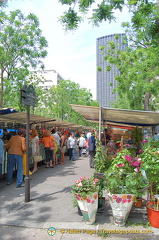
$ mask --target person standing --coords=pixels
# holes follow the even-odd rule
[[[54,139],[55,140],[54,143],[56,148],[55,149],[54,151],[53,149],[53,162],[54,160],[53,165],[57,165],[58,163],[58,158],[57,154],[59,149],[60,140],[60,136],[58,134],[55,129],[52,129],[51,131],[51,135]]]
[[[10,132],[9,134],[6,128],[4,128],[3,131],[3,135],[2,140],[6,141],[4,140],[10,140],[11,136]]]
[[[35,159],[33,158],[39,154],[39,139],[38,134],[36,129],[32,129],[31,133],[32,137],[31,142],[32,154],[32,158]],[[34,167],[32,173],[34,173],[38,170],[37,166],[37,162],[34,162]]]
[[[84,135],[85,134],[81,134],[81,135],[78,141],[79,147],[79,156],[81,156],[82,150],[84,147],[85,140]]]
[[[65,142],[66,138],[65,137],[64,132],[60,132],[60,163],[61,165],[64,164],[65,156],[66,149]]]
[[[76,138],[74,137],[74,133],[71,133],[69,138],[68,139],[67,145],[69,150],[69,160],[71,160],[75,161],[75,154],[76,142]]]
[[[95,141],[95,134],[93,129],[91,132],[91,136],[88,140],[88,147],[90,158],[90,168],[94,168],[94,157],[96,153],[95,148],[96,150]]]
[[[50,131],[49,130],[45,130],[43,134],[42,142],[44,145],[45,154],[46,158],[46,164],[45,168],[49,168],[50,165],[50,169],[51,168],[55,167],[53,165],[53,150],[50,149],[50,146],[53,145],[54,145],[54,139],[51,135]]]
[[[24,129],[18,129],[17,134],[17,135],[11,137],[11,138],[5,148],[5,151],[8,151],[8,158],[7,175],[7,185],[10,185],[12,180],[13,170],[15,165],[17,165],[17,169],[16,184],[16,188],[23,187],[25,186],[22,184],[23,180],[22,160],[22,154],[26,151],[25,138],[23,137],[24,131]]]

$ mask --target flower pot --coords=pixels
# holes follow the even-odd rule
[[[142,206],[142,199],[138,198],[137,197],[135,203],[134,201],[134,206],[137,208],[141,208]]]
[[[148,221],[152,227],[159,228],[159,210],[156,210],[152,208],[152,204],[154,204],[154,202],[149,202],[147,203],[146,204],[147,211],[148,217]]]
[[[87,224],[91,224],[95,223],[97,210],[98,206],[98,192],[94,192],[96,193],[93,193],[85,197],[87,198],[83,199],[79,197],[81,196],[77,195],[76,194],[76,198],[80,209],[82,213],[84,219],[86,223]]]
[[[109,192],[108,196],[109,200],[112,210],[114,223],[115,225],[120,227],[125,225],[127,219],[132,207],[133,203],[135,199],[135,195],[133,194],[110,194]]]

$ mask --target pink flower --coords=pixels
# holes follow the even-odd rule
[[[94,180],[95,183],[99,181],[98,180],[96,177]]]
[[[117,196],[116,202],[119,203],[122,201],[122,198],[118,197]]]
[[[91,201],[90,199],[86,199],[89,204]]]
[[[122,203],[126,203],[127,201],[127,199],[122,199]]]
[[[135,168],[134,171],[137,172],[138,172],[138,168]]]
[[[118,164],[117,167],[119,168],[123,166],[124,166],[124,162],[123,164]]]
[[[128,199],[127,202],[130,203],[131,201],[131,199]]]
[[[143,150],[141,148],[138,152],[138,154],[141,154]]]
[[[112,195],[113,200],[114,199],[117,199],[117,196],[116,195]]]
[[[132,161],[132,157],[128,155],[123,156],[121,157],[124,158],[126,161],[131,162]]]

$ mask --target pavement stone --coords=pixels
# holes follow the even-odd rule
[[[44,165],[40,164],[38,171],[31,175],[32,180],[30,182],[30,201],[26,203],[25,200],[25,188],[16,188],[15,179],[14,177],[12,185],[7,186],[5,180],[0,180],[0,203],[1,207],[0,222],[0,239],[9,240],[21,240],[19,239],[36,240],[42,239],[69,240],[75,239],[84,240],[88,240],[101,239],[105,236],[107,240],[111,239],[116,240],[120,239],[135,240],[146,240],[150,239],[154,240],[159,239],[159,229],[151,227],[145,228],[141,225],[135,226],[131,225],[134,223],[147,223],[147,216],[145,204],[141,209],[133,207],[130,213],[128,220],[131,224],[130,226],[118,227],[114,225],[110,206],[107,200],[106,192],[103,193],[106,198],[106,202],[105,206],[99,209],[97,215],[95,225],[87,225],[78,213],[77,208],[74,208],[72,202],[72,196],[70,193],[71,187],[78,178],[82,176],[88,177],[94,173],[94,169],[89,167],[89,157],[81,157],[74,161],[69,161],[66,156],[65,165],[57,165],[53,168],[46,169]],[[51,227],[55,228],[56,232],[54,236],[49,236],[47,231]],[[100,235],[96,233],[100,231]]]

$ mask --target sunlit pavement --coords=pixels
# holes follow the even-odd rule
[[[69,160],[66,156],[65,165],[57,165],[53,168],[46,169],[44,165],[39,165],[39,170],[31,176],[32,180],[30,182],[30,200],[27,204],[25,201],[25,188],[16,189],[15,178],[11,185],[7,186],[3,180],[0,183],[1,194],[0,199],[1,208],[0,223],[0,239],[26,239],[30,240],[35,239],[58,239],[66,240],[77,239],[86,240],[102,239],[103,236],[108,237],[105,239],[132,239],[136,240],[147,239],[159,239],[159,230],[151,227],[147,228],[143,228],[142,226],[127,226],[119,228],[113,224],[112,213],[108,202],[106,201],[105,207],[99,210],[97,214],[96,223],[93,225],[87,225],[78,213],[77,208],[74,208],[72,202],[72,196],[70,193],[71,187],[77,179],[83,176],[89,177],[94,173],[94,169],[89,167],[89,157],[81,157],[74,161]],[[131,222],[146,222],[147,220],[145,206],[141,209],[137,209],[133,208],[128,219]],[[52,233],[48,232],[51,227],[55,229],[55,233],[50,230]],[[137,230],[141,232],[137,234],[129,232]],[[113,230],[121,230],[114,235]],[[100,229],[100,234],[98,233]]]

